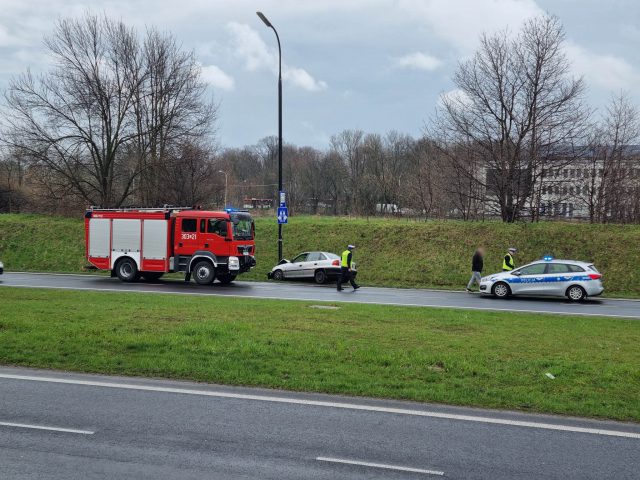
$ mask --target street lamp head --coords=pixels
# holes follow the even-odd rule
[[[219,170],[218,173],[225,173],[226,175],[226,172],[222,170]]]
[[[262,12],[258,11],[256,13],[260,19],[264,22],[267,27],[272,28],[272,26],[268,19],[266,17]]]

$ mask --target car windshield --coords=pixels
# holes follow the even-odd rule
[[[252,240],[254,233],[254,226],[253,221],[250,215],[246,214],[234,214],[231,219],[232,221],[233,238],[236,240]]]
[[[292,262],[293,263],[303,262],[307,260],[308,253],[302,253],[293,259]]]

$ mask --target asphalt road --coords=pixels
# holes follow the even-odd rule
[[[122,283],[118,279],[97,275],[40,274],[26,273],[6,273],[0,276],[0,286],[55,288],[78,290],[124,291],[201,295],[232,296],[273,299],[303,300],[325,302],[346,302],[391,305],[398,305],[504,311],[533,312],[577,315],[640,318],[640,302],[632,300],[591,299],[583,303],[570,303],[566,299],[546,298],[513,298],[502,300],[476,294],[430,290],[363,287],[355,292],[348,288],[338,293],[332,285],[318,286],[310,283],[296,282],[277,283],[273,282],[238,282],[225,286],[218,284],[210,286],[202,286],[177,280],[162,280],[156,283],[147,283],[141,282],[130,284]]]
[[[132,478],[141,479],[382,479],[450,478],[457,479],[637,479],[640,468],[640,425],[411,403],[307,394],[167,381],[73,374],[0,367],[0,479],[40,479]]]

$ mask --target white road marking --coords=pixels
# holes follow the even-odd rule
[[[443,471],[430,470],[415,468],[400,466],[383,464],[360,461],[325,457],[317,457],[316,461],[351,465],[382,469],[399,471],[416,473],[440,476],[444,475]]]
[[[489,417],[448,413],[432,411],[378,406],[372,405],[304,399],[300,398],[234,393],[230,392],[147,385],[66,378],[23,375],[0,373],[0,378],[16,380],[111,388],[117,389],[190,395],[244,400],[343,409],[424,417],[489,424],[578,433],[636,439],[640,439],[640,433],[625,431],[583,427],[568,425],[526,421]]]
[[[31,429],[50,431],[88,435],[92,435],[96,432],[86,430],[82,430],[65,428],[36,425],[25,424],[8,422],[0,422],[0,426]]]
[[[594,317],[629,318],[635,319],[640,318],[638,315],[627,315],[603,313],[587,313],[583,312],[522,309],[491,307],[465,306],[421,303],[407,303],[380,301],[368,299],[347,299],[342,295],[336,294],[336,297],[327,298],[287,297],[283,296],[240,293],[233,293],[161,291],[154,290],[86,287],[78,287],[20,284],[4,284],[0,283],[0,287],[7,287],[62,290],[131,293],[145,293],[167,295],[201,296],[219,298],[232,298],[298,301],[313,302],[334,302],[354,304],[382,305],[412,307],[437,308],[468,310],[527,313],[550,315],[579,316]]]

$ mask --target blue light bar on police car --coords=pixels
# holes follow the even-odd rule
[[[543,258],[544,261],[551,261],[555,258],[551,255],[545,255]]]

